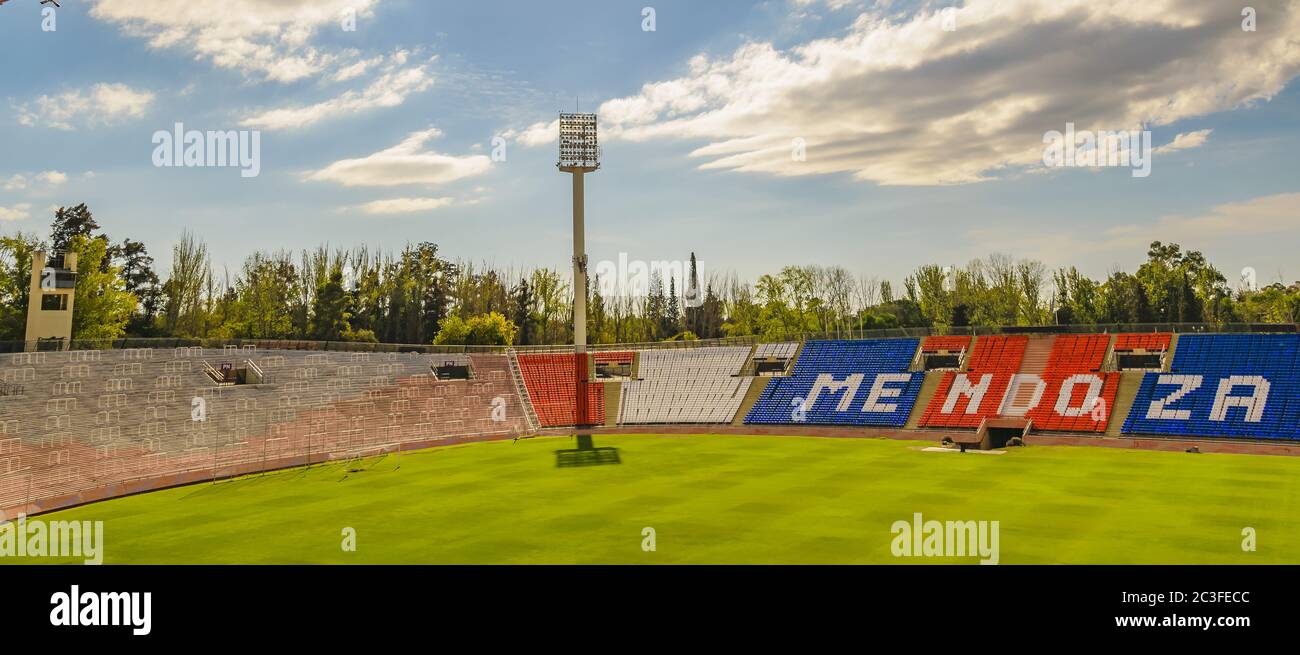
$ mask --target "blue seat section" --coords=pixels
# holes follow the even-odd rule
[[[924,373],[907,373],[919,346],[919,339],[878,339],[874,340],[845,340],[809,341],[805,345],[790,376],[771,380],[744,419],[746,424],[802,424],[884,426],[901,427],[906,423],[924,380]],[[830,374],[836,382],[842,382],[854,374],[862,374],[863,378],[848,409],[843,412],[837,411],[837,406],[847,391],[823,392],[812,406],[803,407],[818,377],[823,374]],[[895,405],[893,412],[862,412],[878,374],[908,374],[908,380],[887,383],[884,388],[899,391],[898,397],[881,397],[880,404]]]
[[[1179,338],[1170,373],[1149,373],[1145,375],[1122,429],[1123,433],[1266,439],[1300,440],[1300,335],[1186,335]],[[1270,385],[1263,409],[1251,420],[1249,407],[1233,406],[1229,400],[1219,420],[1213,418],[1220,385],[1231,376],[1263,377]],[[1227,398],[1250,397],[1256,393],[1255,386],[1238,384],[1226,391]],[[1174,399],[1187,386],[1181,381],[1172,380],[1169,376],[1192,376],[1183,379],[1196,387]],[[1152,410],[1152,402],[1162,403],[1165,417]],[[1174,414],[1188,412],[1185,417]]]

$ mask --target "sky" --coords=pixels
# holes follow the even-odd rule
[[[208,243],[216,266],[235,270],[250,252],[367,245],[389,251],[426,240],[438,243],[445,256],[504,267],[567,269],[571,252],[569,179],[555,170],[558,111],[598,112],[604,165],[587,180],[587,244],[590,260],[682,261],[695,251],[705,271],[753,278],[791,264],[840,265],[858,274],[898,281],[920,264],[961,265],[994,252],[1077,268],[1095,277],[1139,265],[1153,239],[1202,251],[1234,281],[1245,266],[1256,269],[1260,283],[1300,280],[1300,1],[1252,0],[1249,10],[1226,0],[979,0],[944,2],[825,0],[574,0],[565,2],[368,0],[67,0],[56,10],[32,0],[7,0],[0,13],[0,233],[47,233],[55,206],[87,203],[111,238],[144,241],[165,275],[172,246],[186,230]],[[257,176],[244,176],[238,166],[158,166],[158,134],[179,123],[187,130],[241,132],[259,143]],[[1044,144],[1071,124],[1076,132],[1148,131],[1151,149],[1120,150],[1151,163],[1144,177],[1132,165],[1048,166]]]

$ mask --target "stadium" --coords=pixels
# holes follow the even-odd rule
[[[612,0],[432,2],[397,0],[0,0],[0,101],[0,618],[33,643],[126,639],[224,648],[395,643],[493,643],[514,635],[531,648],[666,642],[673,630],[736,641],[790,631],[801,647],[840,630],[851,640],[1006,640],[1154,636],[1242,636],[1292,627],[1291,577],[1300,561],[1300,218],[1300,0],[1261,0],[1246,7],[1216,0]]]
[[[1000,563],[1277,563],[1293,561],[1292,490],[1297,470],[1300,336],[1282,326],[1255,326],[1252,332],[1212,334],[1180,325],[1150,332],[981,329],[970,335],[890,336],[753,343],[736,341],[600,346],[579,357],[571,349],[411,346],[360,347],[327,343],[103,344],[112,347],[5,354],[0,494],[3,518],[103,519],[112,533],[109,563],[795,563],[896,562],[884,526],[917,514],[932,518],[993,519],[1003,527]],[[1254,553],[1239,549],[1243,526],[1274,535]],[[354,528],[364,546],[350,553],[338,547],[343,528]],[[863,547],[862,525],[881,527],[874,547]],[[640,548],[647,527],[655,548]]]

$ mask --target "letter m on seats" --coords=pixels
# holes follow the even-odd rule
[[[814,407],[817,400],[823,392],[836,393],[843,393],[836,407],[836,412],[844,412],[848,410],[864,378],[863,374],[852,374],[842,381],[836,381],[832,374],[825,373],[818,375],[808,395],[805,406],[810,410]]]
[[[982,400],[990,385],[993,378],[992,374],[983,374],[977,384],[972,384],[968,375],[964,373],[957,373],[955,377],[941,410],[942,414],[951,414],[956,407],[958,400],[964,395],[967,399],[967,404],[965,410],[965,414],[974,414],[978,413]]]

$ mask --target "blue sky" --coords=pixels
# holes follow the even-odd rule
[[[1263,282],[1300,279],[1300,169],[1299,8],[1282,0],[1259,2],[1256,30],[1243,30],[1238,9],[1207,0],[1153,0],[1138,7],[1115,0],[1031,0],[924,3],[839,0],[500,2],[418,2],[406,0],[106,0],[63,3],[54,32],[44,32],[37,0],[11,0],[0,7],[0,149],[0,232],[47,231],[54,206],[87,202],[111,237],[144,240],[165,271],[171,246],[186,229],[208,242],[217,264],[235,268],[250,251],[362,244],[397,250],[406,242],[435,241],[451,257],[518,267],[568,267],[569,181],[554,170],[553,121],[558,110],[600,111],[605,165],[588,183],[588,249],[592,259],[684,260],[694,250],[708,269],[753,277],[788,264],[842,265],[855,273],[899,280],[919,263],[960,264],[996,251],[1102,276],[1115,267],[1135,268],[1153,238],[1202,250],[1230,276],[1251,265]],[[1042,136],[1071,122],[1083,130],[1149,129],[1156,148],[1149,178],[1120,167],[1047,169],[1041,164]],[[261,174],[246,180],[233,168],[158,168],[151,163],[152,135],[178,122],[197,130],[260,130]],[[488,159],[498,135],[506,140],[506,161]],[[804,162],[788,155],[794,138],[807,143]],[[645,5],[655,8],[655,31],[643,31]],[[343,31],[340,18],[355,8],[356,31]]]

